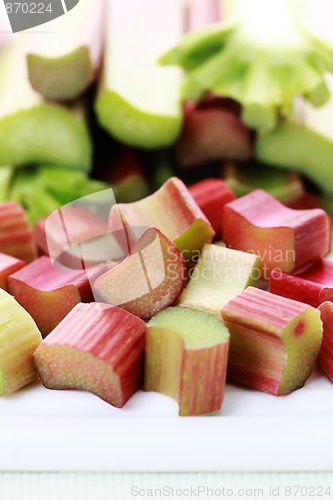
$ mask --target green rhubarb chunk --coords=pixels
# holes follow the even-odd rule
[[[333,142],[327,138],[313,131],[301,126],[290,123],[285,123],[273,131],[259,136],[256,143],[256,155],[257,159],[265,164],[298,171],[306,176],[321,188],[326,194],[333,194],[333,178],[332,174],[333,154]]]
[[[181,4],[176,0],[164,0],[157,3],[152,0],[144,0],[140,2],[133,2],[129,0],[114,0],[109,14],[104,67],[96,104],[97,117],[101,125],[112,135],[124,143],[149,149],[163,147],[173,143],[179,135],[182,124],[182,113],[180,93],[182,74],[178,68],[162,68],[156,60],[166,49],[177,41],[182,33],[183,10]]]
[[[229,332],[221,320],[215,316],[199,311],[177,307],[167,309],[153,317],[148,324],[148,329],[146,339],[144,388],[147,391],[155,391],[170,396],[179,403],[179,413],[184,416],[209,414],[220,409],[223,399],[229,342]]]
[[[329,93],[324,77],[325,70],[332,71],[333,47],[324,41],[312,35],[302,23],[304,10],[296,0],[231,0],[221,0],[224,22],[215,24],[199,32],[186,34],[176,48],[168,52],[160,61],[164,64],[177,64],[186,70],[186,78],[183,86],[184,98],[195,99],[207,91],[219,96],[235,99],[242,104],[242,118],[245,124],[256,129],[270,130],[276,126],[280,114],[288,117],[292,112],[294,95],[302,95],[315,106],[322,106],[329,98]]]
[[[191,278],[187,286],[177,301],[178,305],[191,308],[205,311],[220,317],[220,311],[225,305],[239,293],[249,286],[256,286],[260,275],[260,260],[258,256],[253,254],[239,251],[212,244],[206,244],[203,248],[198,262],[195,268],[191,270],[190,274]]]
[[[9,195],[14,175],[14,170],[12,167],[8,167],[2,166],[4,167],[0,167],[0,203],[6,201],[10,199]]]
[[[223,176],[230,187],[238,197],[245,195],[256,189],[263,189],[282,202],[290,200],[304,194],[305,190],[304,185],[301,178],[298,174],[281,169],[273,168],[268,169],[263,165],[254,164],[240,165],[230,163],[224,168]]]
[[[25,56],[25,50],[26,38],[22,38],[23,35],[15,35],[15,39],[6,45],[5,49],[0,53],[0,166],[18,166],[36,163],[50,163],[85,170],[89,169],[91,161],[91,144],[87,126],[78,105],[72,109],[48,103],[32,89],[28,79]]]

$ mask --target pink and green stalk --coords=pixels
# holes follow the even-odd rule
[[[275,295],[259,289],[249,287],[226,305],[221,311],[222,317],[230,333],[230,349],[228,365],[228,377],[232,380],[249,386],[255,389],[275,395],[286,395],[297,389],[302,387],[312,372],[322,341],[322,325],[319,311],[305,304]]]
[[[145,391],[153,391],[165,394],[176,400],[179,405],[179,414],[183,416],[203,415],[220,410],[223,401],[229,341],[229,334],[220,319],[212,315],[199,311],[178,307],[172,307],[158,314],[148,323],[148,327],[145,354],[145,366],[144,387]]]
[[[333,301],[333,262],[323,258],[307,271],[297,276],[283,272],[278,269],[273,270],[270,279],[270,291],[275,294],[306,303],[316,308],[325,301]]]
[[[90,282],[93,278],[84,271],[76,271],[65,267],[58,264],[54,267],[49,257],[43,256],[23,268],[12,275],[8,279],[8,290],[33,318],[44,337],[48,335],[73,308],[80,302],[89,302],[93,300]]]
[[[99,303],[81,304],[75,307],[42,343],[35,353],[34,358],[39,375],[45,387],[52,389],[79,389],[91,392],[110,404],[119,408],[123,407],[128,400],[139,387],[142,381],[144,348],[145,342],[146,325],[143,321],[122,309]]]
[[[156,227],[168,238],[173,241],[186,260],[190,260],[198,254],[205,243],[211,242],[215,233],[210,223],[197,204],[182,181],[176,177],[172,177],[161,188],[152,195],[140,201],[128,204],[119,204],[111,208],[109,226],[111,231],[118,231],[125,230],[127,235],[128,251],[138,240],[137,231],[143,228]]]
[[[286,207],[262,190],[257,190],[228,204],[223,207],[223,215],[222,226],[223,238],[228,247],[243,251],[255,253],[260,257],[262,264],[262,279],[268,279],[271,272],[274,268],[278,268],[285,272],[300,273],[328,253],[330,242],[330,222],[328,216],[322,209],[302,210],[294,210]]]
[[[317,362],[320,367],[331,382],[333,383],[333,304],[330,300],[321,304],[318,308],[320,312],[323,325],[323,339],[320,351],[318,357]]]

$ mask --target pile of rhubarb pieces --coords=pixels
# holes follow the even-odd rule
[[[90,211],[87,205],[66,205],[35,224],[30,231],[24,210],[14,201],[0,205],[0,371],[0,395],[8,395],[39,378],[48,389],[80,389],[92,392],[113,406],[122,407],[139,388],[168,395],[179,403],[179,413],[186,416],[210,414],[221,409],[226,379],[275,395],[286,395],[302,387],[309,377],[316,363],[333,383],[333,263],[324,258],[330,251],[331,221],[323,209],[293,209],[284,205],[263,190],[257,190],[238,198],[223,180],[207,179],[188,188],[179,178],[172,177],[155,193],[137,202],[113,204],[106,217]]]

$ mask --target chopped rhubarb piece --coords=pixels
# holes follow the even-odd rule
[[[33,356],[41,379],[45,387],[52,389],[79,389],[91,392],[110,404],[122,408],[138,388],[142,379],[146,326],[143,321],[122,309],[104,304],[91,303],[89,304],[78,304],[41,344]]]
[[[33,354],[39,345],[42,339],[41,335],[35,323],[31,317],[18,303],[13,297],[3,290],[0,290],[0,396],[11,394],[21,388],[33,381],[37,375],[33,360]]]
[[[199,311],[178,307],[172,307],[158,314],[148,323],[148,328],[145,355],[145,365],[144,390],[163,393],[175,399],[179,404],[179,414],[183,416],[202,415],[220,410],[223,400],[229,342],[229,334],[221,320],[212,315]]]
[[[333,383],[333,304],[330,300],[321,304],[318,308],[320,312],[323,325],[323,338],[321,348],[317,359],[317,363],[321,368],[330,381]]]
[[[322,303],[326,301],[333,301],[333,262],[323,258],[307,271],[297,276],[291,274],[285,273],[278,269],[272,271],[270,279],[270,291],[275,294],[306,303],[314,307],[318,307]]]
[[[101,60],[104,36],[105,0],[81,0],[75,10],[75,15],[63,15],[59,21],[56,32],[51,34],[47,33],[32,38],[32,42],[28,48],[27,61],[30,81],[34,89],[44,95],[47,99],[59,101],[70,100],[79,96],[97,76]]]
[[[158,58],[171,46],[178,41],[183,32],[184,4],[178,0],[143,0],[139,2],[134,0],[111,0],[109,4],[109,10],[107,20],[107,32],[103,71],[96,106],[97,115],[101,125],[116,138],[127,144],[149,149],[163,147],[173,143],[179,134],[182,122],[180,90],[182,75],[178,68],[165,68],[158,64]]]
[[[300,175],[292,172],[267,167],[263,165],[256,165],[250,164],[240,165],[229,162],[223,170],[223,176],[232,190],[234,191],[237,197],[247,194],[256,189],[263,189],[280,201],[284,203],[299,196],[303,196],[305,192],[305,187]],[[314,207],[306,206],[302,208],[318,208],[318,206]]]
[[[184,106],[185,120],[182,132],[176,146],[176,153],[179,164],[183,167],[190,167],[211,161],[224,159],[241,160],[249,160],[252,156],[251,134],[241,122],[238,116],[232,111],[227,108],[218,100],[214,104],[193,106],[191,103]]]
[[[186,259],[192,259],[201,249],[204,244],[212,241],[215,233],[208,220],[194,200],[186,187],[180,179],[173,177],[166,182],[157,192],[147,198],[131,204],[119,204],[111,209],[109,225],[113,232],[125,228],[130,246],[137,241],[137,230],[141,227],[147,228],[153,226],[157,228],[175,243]]]
[[[219,0],[191,0],[188,7],[187,24],[187,31],[195,31],[200,29],[212,23],[220,21]]]
[[[37,251],[33,233],[29,227],[28,221],[24,210],[17,202],[6,202],[1,204],[0,205],[0,252],[7,254],[22,260],[28,263],[37,258]]]
[[[34,319],[38,327],[44,336],[51,332],[60,322],[73,308],[77,304],[81,302],[89,302],[93,300],[90,282],[90,277],[85,271],[74,271],[58,264],[54,268],[49,257],[43,256],[23,268],[12,275],[8,279],[8,287],[9,291]],[[106,270],[104,268],[99,271],[101,273]]]
[[[229,247],[236,249],[256,253],[260,257],[262,264],[262,279],[268,279],[272,269],[278,268],[286,272],[300,273],[328,253],[330,238],[330,224],[328,216],[322,209],[304,210],[295,210],[287,208],[268,194],[261,190],[257,190],[228,204],[223,207],[222,231],[224,240]]]
[[[7,280],[9,276],[25,266],[26,264],[24,261],[8,255],[0,253],[0,288],[7,291]]]
[[[321,346],[322,336],[322,325],[319,311],[305,304],[275,295],[259,289],[249,287],[226,305],[222,310],[222,317],[230,333],[230,349],[228,365],[228,377],[233,380],[274,395],[285,395],[303,386],[311,373]]]
[[[141,237],[128,257],[121,263],[97,279],[93,286],[94,296],[103,302],[122,307],[141,318],[149,318],[174,303],[181,293],[185,285],[186,268],[184,259],[177,247],[156,228],[149,228]]]
[[[206,244],[203,249],[198,262],[195,268],[191,270],[190,274],[191,278],[183,293],[178,300],[178,305],[198,309],[220,316],[221,309],[225,305],[233,298],[247,287],[256,283],[260,276],[260,260],[256,255],[229,249],[219,245],[212,245]]]
[[[221,235],[222,225],[221,215],[222,213],[222,207],[227,203],[234,200],[236,196],[226,182],[218,179],[206,179],[189,187],[189,191],[194,199],[209,221],[217,235]]]

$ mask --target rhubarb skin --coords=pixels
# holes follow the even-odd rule
[[[25,262],[19,259],[10,256],[5,254],[0,253],[0,288],[7,291],[7,281],[9,276],[25,266],[26,264]]]
[[[317,307],[325,301],[333,301],[333,262],[326,259],[322,259],[305,272],[297,276],[283,272],[278,269],[273,270],[270,279],[270,291],[275,294],[303,302],[312,306]]]
[[[227,183],[219,179],[210,178],[201,181],[189,187],[189,191],[192,196],[211,224],[217,236],[221,235],[222,229],[222,217],[221,219],[222,208],[225,204],[233,201],[236,197],[234,193],[228,185]]]
[[[37,258],[37,249],[33,233],[29,226],[26,214],[22,207],[17,202],[6,202],[1,204],[0,205],[0,252],[7,254],[11,256],[29,263]]]
[[[213,244],[206,244],[203,249],[196,267],[190,273],[191,278],[177,302],[178,305],[201,310],[214,314],[220,317],[221,308],[239,293],[246,288],[256,284],[260,275],[260,259],[255,255],[226,248],[222,246]]]
[[[318,364],[325,374],[329,380],[333,383],[333,304],[330,300],[321,304],[318,308],[320,312],[323,325],[323,338],[321,348],[317,360]]]
[[[145,352],[145,363],[144,390],[158,392],[168,395],[179,403],[179,414],[183,416],[203,415],[220,410],[223,400],[229,344],[229,335],[227,330],[219,319],[212,315],[199,311],[178,307],[172,307],[158,314],[148,323],[148,327]]]
[[[41,335],[35,323],[29,314],[20,306],[16,300],[3,290],[0,290],[0,396],[8,395],[14,392],[35,380],[37,375],[33,360],[33,354],[42,340]]]
[[[97,279],[93,285],[93,292],[96,299],[106,303],[121,307],[146,320],[174,303],[181,293],[184,287],[186,274],[186,268],[184,260],[178,249],[165,235],[155,228],[149,228],[142,236],[134,247],[130,255],[121,263]]]
[[[87,304],[81,304],[77,305],[41,344],[34,354],[35,363],[40,377],[45,387],[52,389],[79,389],[91,392],[110,404],[119,408],[123,407],[128,400],[139,387],[142,381],[146,325],[143,321],[124,310],[110,305],[93,303]]]
[[[211,161],[225,159],[229,159],[243,161],[252,158],[252,147],[250,131],[242,124],[236,113],[226,107],[218,99],[200,105],[186,104],[184,108],[184,123],[182,132],[176,145],[176,155],[178,162],[182,167],[187,168]]]
[[[228,377],[233,380],[273,395],[286,395],[297,389],[302,387],[312,372],[322,341],[322,325],[319,311],[303,303],[284,298],[256,288],[249,287],[226,305],[221,312],[222,317],[230,333],[230,349],[228,365]]]
[[[82,94],[86,89],[97,77],[101,60],[104,37],[105,0],[96,1],[92,0],[80,0],[74,16],[66,15],[57,21],[57,28],[52,35],[48,33],[38,37],[34,37],[28,49],[27,60],[29,77],[32,87],[47,99],[58,101],[72,100]]]
[[[176,177],[167,180],[158,191],[144,199],[130,204],[119,204],[111,208],[109,223],[110,231],[118,231],[124,228],[127,233],[127,239],[131,247],[137,240],[137,232],[138,228],[156,227],[168,238],[175,243],[179,250],[183,255],[186,261],[190,261],[194,257],[196,257],[205,243],[210,243],[215,235],[213,228],[195,201],[182,181]]]
[[[91,288],[89,275],[83,271],[74,271],[58,264],[57,267],[53,267],[50,257],[43,256],[8,277],[8,290],[15,298],[34,319],[38,327],[44,336],[48,335],[73,308],[77,304],[81,302],[91,302],[93,299]]]
[[[196,31],[212,23],[220,21],[219,0],[205,0],[203,3],[202,0],[191,0],[188,6],[187,21],[187,31]]]
[[[327,214],[322,209],[304,210],[293,210],[286,207],[262,190],[257,190],[245,196],[225,205],[223,209],[222,229],[224,242],[230,247],[239,250],[256,253],[260,257],[262,264],[262,279],[268,279],[272,269],[278,268],[285,272],[300,273],[328,253],[330,241],[330,222]]]

